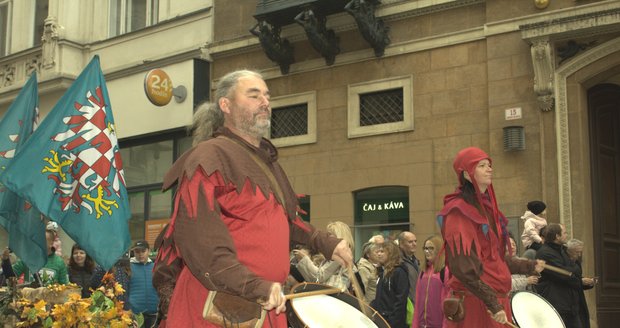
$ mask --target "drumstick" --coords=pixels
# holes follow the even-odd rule
[[[518,327],[513,324],[509,322],[506,322],[505,324],[512,328],[520,328]]]
[[[544,264],[544,269],[552,271],[568,276],[572,276],[572,274],[571,272],[564,269],[547,264]]]
[[[289,294],[285,295],[285,299],[288,300],[304,297],[319,295],[326,295],[340,293],[344,292],[345,291],[340,289],[334,288],[329,288],[331,289],[327,289],[312,291],[304,292]]]
[[[361,295],[365,295],[362,292],[361,287],[360,287],[356,277],[352,269],[352,265],[350,265],[346,268],[348,269],[349,279],[351,282],[356,295],[356,297],[359,303],[360,310],[365,316],[370,317],[368,313],[364,302],[361,298]]]

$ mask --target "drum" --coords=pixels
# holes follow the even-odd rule
[[[290,300],[287,306],[287,316],[290,328],[339,328],[343,327],[378,328],[391,328],[379,313],[366,304],[363,304],[369,316],[360,311],[359,300],[346,292],[328,295],[317,295],[304,297],[294,298]],[[306,282],[295,285],[291,290],[291,294],[314,291],[326,289],[331,289],[332,287],[316,283],[309,283]]]
[[[534,293],[527,291],[522,291],[514,294],[511,299],[511,307],[515,323],[521,328],[564,328],[565,326],[561,317],[552,305],[542,297]]]

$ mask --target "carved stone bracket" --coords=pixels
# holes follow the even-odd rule
[[[27,77],[28,76],[29,76],[34,72],[40,73],[41,69],[41,55],[37,55],[31,58],[28,58],[24,64],[24,69]]]
[[[357,24],[359,30],[363,38],[373,47],[376,57],[380,57],[383,56],[385,48],[390,43],[390,39],[388,35],[389,27],[385,26],[384,21],[381,19],[376,17],[375,14],[376,6],[380,4],[381,0],[351,0],[345,7],[345,9],[349,14],[353,16]]]
[[[534,73],[534,90],[538,96],[538,100],[539,108],[543,111],[549,111],[553,109],[554,105],[554,62],[553,49],[548,38],[541,38],[532,41],[531,47],[531,51]]]
[[[52,68],[55,64],[56,51],[58,40],[60,36],[60,26],[57,22],[55,17],[49,17],[45,18],[44,25],[44,29],[42,37],[42,66],[47,69]]]
[[[288,74],[290,66],[294,61],[293,47],[292,46],[287,39],[281,39],[281,28],[276,26],[272,26],[265,21],[260,21],[249,31],[251,33],[259,38],[259,41],[265,53],[269,59],[275,62],[280,66],[280,70],[282,74]]]
[[[15,81],[15,77],[16,69],[15,65],[9,64],[3,67],[0,71],[0,86],[5,87],[12,86]]]
[[[334,30],[326,28],[326,17],[322,15],[315,15],[312,9],[306,9],[300,13],[295,17],[295,21],[303,27],[310,43],[316,51],[317,50],[325,59],[325,61],[328,66],[334,63],[336,55],[340,53],[339,43],[339,39],[335,34]]]

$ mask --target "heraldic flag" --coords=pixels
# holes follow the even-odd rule
[[[9,232],[9,246],[22,260],[30,270],[37,271],[44,266],[47,260],[47,246],[45,236],[45,226],[39,211],[23,199],[0,184],[0,224]],[[38,123],[38,91],[36,73],[33,73],[5,114],[0,123],[0,176],[32,134]]]
[[[0,183],[29,201],[45,215],[60,224],[64,231],[84,249],[102,267],[108,270],[129,247],[130,241],[127,221],[130,215],[127,193],[110,101],[98,57],[96,55],[43,121],[0,177]]]

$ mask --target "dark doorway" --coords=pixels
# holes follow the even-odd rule
[[[590,122],[590,135],[592,170],[592,195],[596,272],[599,277],[599,284],[596,288],[597,294],[597,314],[599,327],[615,327],[620,320],[620,86],[613,84],[599,84],[588,90],[588,107]]]

